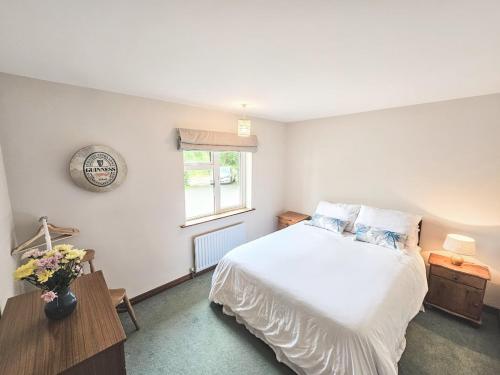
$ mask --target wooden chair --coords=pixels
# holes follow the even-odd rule
[[[116,308],[123,303],[135,326],[138,331],[140,328],[134,311],[124,288],[120,288],[118,289],[109,289],[110,294],[112,302],[115,307]],[[95,272],[95,267],[93,262],[95,257],[95,250],[91,249],[88,249],[83,259],[82,258],[82,263],[88,263],[90,268],[91,273]]]

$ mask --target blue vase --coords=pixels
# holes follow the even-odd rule
[[[58,296],[53,301],[46,303],[44,310],[45,313],[48,318],[54,320],[59,320],[64,318],[68,316],[73,312],[76,307],[77,303],[77,299],[69,287],[58,292]]]

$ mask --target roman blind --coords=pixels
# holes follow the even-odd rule
[[[248,137],[241,137],[234,133],[230,133],[192,129],[178,128],[178,150],[196,150],[219,151],[232,151],[253,152],[257,152],[257,138],[254,134]]]

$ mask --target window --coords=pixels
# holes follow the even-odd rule
[[[251,156],[244,152],[228,151],[215,152],[205,151],[183,151],[184,165],[184,180],[185,200],[186,220],[191,220],[244,208],[249,206],[247,198],[247,171],[252,169],[246,165],[250,162]]]

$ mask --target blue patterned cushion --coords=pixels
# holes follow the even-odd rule
[[[402,250],[405,246],[407,235],[378,228],[364,225],[359,223],[355,225],[355,230],[356,240],[366,242],[385,247]]]
[[[347,226],[348,222],[340,219],[327,216],[319,214],[314,214],[311,220],[305,222],[305,224],[317,227],[338,233],[342,233]]]
[[[370,227],[366,225],[357,223],[354,228],[355,230],[355,235],[356,240],[364,242],[370,242],[370,240],[368,236],[368,233],[370,229]]]

